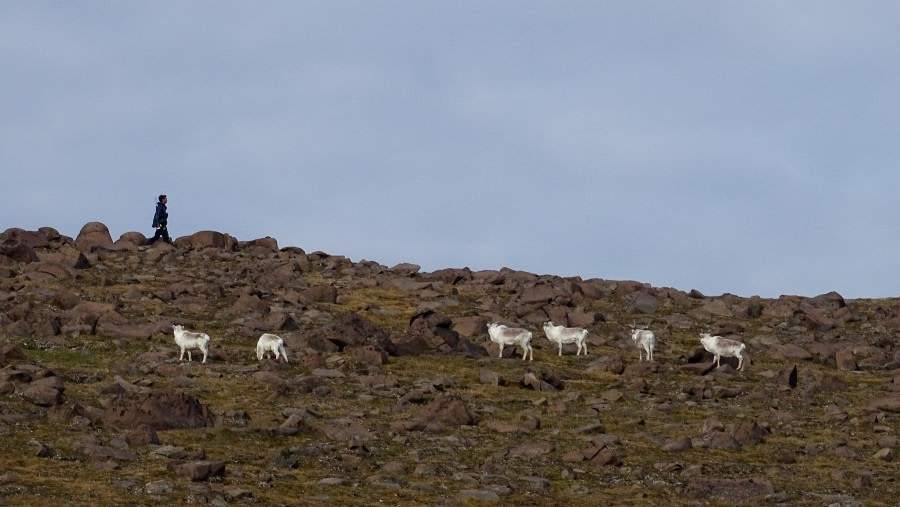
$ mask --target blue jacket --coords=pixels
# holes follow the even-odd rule
[[[167,224],[167,219],[168,217],[166,204],[162,202],[158,202],[156,208],[153,220],[152,227],[155,228],[160,227],[165,228]]]

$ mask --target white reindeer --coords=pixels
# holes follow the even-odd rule
[[[580,355],[583,347],[585,355],[587,355],[587,349],[585,340],[589,332],[583,328],[575,327],[571,327],[557,326],[549,321],[543,324],[544,333],[550,341],[559,345],[559,356],[562,356],[563,344],[577,343],[577,351],[576,355]]]
[[[533,361],[533,350],[531,345],[532,335],[530,331],[520,328],[510,328],[505,325],[491,322],[488,326],[488,332],[491,340],[499,345],[499,357],[502,357],[502,352],[505,345],[517,345],[523,349],[523,355],[522,360],[526,360],[526,356],[530,356],[530,360]]]
[[[206,363],[208,352],[208,345],[211,337],[204,333],[186,331],[182,325],[173,325],[175,343],[180,347],[181,351],[180,360],[183,360],[184,353],[187,351],[189,361],[192,361],[190,349],[196,349],[202,351],[203,355],[202,363]]]
[[[720,359],[722,356],[727,357],[737,357],[739,361],[737,370],[741,370],[743,365],[743,352],[746,347],[743,343],[735,340],[724,338],[720,336],[713,336],[708,333],[700,333],[700,341],[706,351],[713,353],[717,368],[720,367]]]
[[[277,362],[283,356],[285,363],[289,362],[282,338],[274,334],[264,333],[259,338],[256,348],[256,352],[258,360],[262,360],[266,355],[267,352],[271,352]]]
[[[657,343],[657,338],[652,331],[631,326],[632,330],[631,337],[639,352],[639,361],[643,361],[642,349],[646,354],[649,361],[653,362],[653,352]]]

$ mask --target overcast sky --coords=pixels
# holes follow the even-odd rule
[[[77,2],[0,0],[0,229],[50,226],[74,238],[86,222],[101,221],[116,239],[128,230],[152,235],[151,221],[158,193],[169,195],[169,231],[175,237],[212,229],[246,240],[270,236],[286,245],[390,265],[411,261],[426,271],[466,266],[474,270],[509,267],[539,274],[637,280],[657,286],[743,296],[816,295],[835,290],[847,298],[895,297],[900,241],[898,201],[900,148],[900,3],[879,1],[384,1],[185,1]]]

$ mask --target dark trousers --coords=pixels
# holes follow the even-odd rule
[[[156,241],[162,237],[165,242],[171,244],[172,242],[170,238],[167,230],[167,226],[163,226],[157,229],[156,229],[155,233],[153,237],[149,242],[149,244],[153,244]]]

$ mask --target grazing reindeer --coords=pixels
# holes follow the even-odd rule
[[[285,363],[289,362],[282,338],[273,334],[265,333],[260,336],[256,348],[258,360],[262,360],[266,355],[266,353],[271,352],[277,362],[283,356]]]

